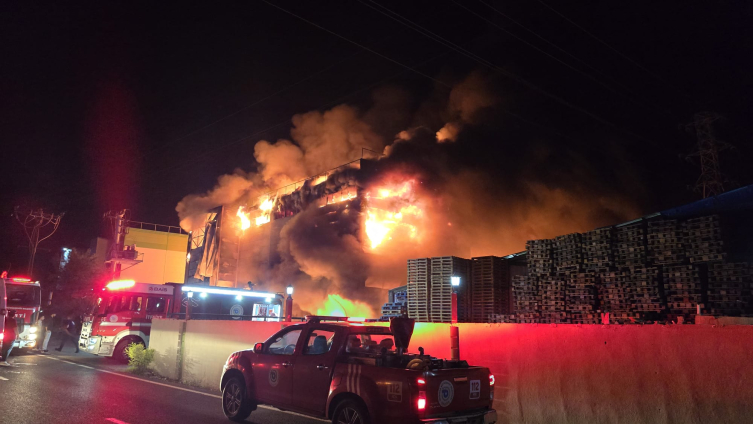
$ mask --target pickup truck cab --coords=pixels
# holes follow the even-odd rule
[[[424,355],[421,347],[418,354],[406,352],[413,329],[413,319],[394,318],[389,326],[349,322],[347,318],[331,317],[307,317],[307,322],[285,327],[263,343],[254,344],[254,349],[236,352],[230,355],[224,367],[220,383],[223,411],[232,421],[243,421],[261,404],[316,417],[331,419],[333,423],[364,424],[395,423],[455,423],[484,424],[497,422],[496,412],[492,408],[494,377],[487,368],[470,366],[464,360],[448,361]]]

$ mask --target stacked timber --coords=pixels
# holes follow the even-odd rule
[[[659,268],[653,267],[633,267],[628,270],[629,285],[631,289],[631,310],[639,315],[643,318],[649,318],[656,319],[658,314],[662,312],[665,308],[664,302],[662,297],[661,282],[661,276]]]
[[[689,219],[686,223],[686,242],[688,246],[686,252],[691,263],[706,262],[719,262],[724,260],[724,255],[720,221],[718,215],[712,215]]]
[[[736,316],[745,315],[750,312],[751,302],[751,270],[749,262],[741,263],[715,263],[710,265],[708,275],[708,285],[707,289],[708,303],[708,307],[712,315],[719,316]]]
[[[583,263],[582,242],[582,235],[578,233],[570,234],[556,237],[553,244],[554,267],[558,272],[579,271]]]
[[[509,269],[503,258],[492,256],[472,258],[471,273],[471,305],[470,318],[472,322],[487,322],[489,316],[499,314],[510,314],[510,303],[511,289],[508,275]]]
[[[626,266],[644,266],[647,258],[646,254],[645,233],[643,222],[640,222],[635,224],[627,225],[616,228],[617,242],[615,246],[616,260],[617,265],[621,267]]]
[[[460,277],[462,283],[456,289],[458,294],[457,299],[458,305],[458,322],[470,322],[471,308],[471,290],[469,282],[471,260],[450,256],[431,258],[430,315],[431,322],[452,322],[452,295],[453,287],[451,283],[452,277]]]
[[[597,282],[597,278],[595,274],[591,272],[572,272],[567,276],[566,297],[567,322],[574,324],[596,324],[600,322],[600,317],[597,309],[598,303]]]
[[[534,323],[538,322],[540,315],[539,304],[541,299],[539,293],[537,281],[535,278],[529,276],[515,275],[512,279],[513,292],[515,308],[515,320],[520,323]]]
[[[551,272],[554,268],[553,251],[553,241],[548,239],[544,239],[540,240],[530,240],[526,242],[528,275],[535,276]]]
[[[431,285],[430,274],[431,258],[420,258],[418,259],[409,259],[407,262],[407,304],[408,316],[419,322],[430,322],[430,295]]]
[[[648,233],[647,237],[648,247],[648,255],[649,259],[652,263],[657,265],[674,264],[682,264],[686,261],[684,244],[685,238],[683,225],[674,220],[656,220],[648,223]]]
[[[582,239],[582,247],[584,258],[583,262],[586,269],[591,270],[607,269],[614,266],[613,241],[614,233],[612,228],[608,227],[594,230],[584,233]]]
[[[544,323],[565,323],[567,319],[565,304],[566,300],[566,286],[565,277],[551,271],[550,273],[542,274],[537,277],[538,281],[539,292],[541,297],[540,305],[541,317],[539,322]]]
[[[667,266],[663,268],[663,285],[667,300],[667,305],[670,313],[680,315],[695,314],[697,306],[701,304],[701,282],[698,268],[692,265],[683,265],[679,266]]]
[[[617,323],[628,323],[633,322],[637,315],[631,311],[631,287],[627,270],[611,270],[600,274],[601,278],[600,297],[601,310],[605,312],[609,312],[610,322]]]

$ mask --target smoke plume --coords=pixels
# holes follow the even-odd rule
[[[341,192],[326,195],[322,203],[307,203],[315,183],[298,184],[301,212],[251,229],[242,236],[251,247],[241,248],[242,275],[265,290],[280,291],[289,284],[295,284],[297,305],[305,312],[321,311],[324,304],[350,302],[371,308],[374,316],[386,298],[384,290],[405,284],[405,261],[410,258],[452,255],[465,257],[508,254],[523,251],[527,239],[547,238],[575,231],[583,231],[637,217],[641,211],[624,194],[630,185],[620,159],[609,156],[613,149],[594,152],[532,136],[519,130],[511,131],[499,117],[500,96],[493,80],[479,73],[470,73],[437,103],[438,94],[424,104],[414,105],[406,91],[387,86],[375,92],[372,106],[364,111],[349,105],[294,115],[289,139],[256,142],[254,153],[259,173],[236,172],[219,178],[216,188],[206,194],[186,196],[176,207],[184,229],[191,229],[202,222],[206,210],[220,205],[253,207],[259,203],[259,196],[274,189],[319,174],[361,157],[364,149],[385,153],[360,173],[357,181],[346,171],[329,174],[325,187],[346,187]],[[598,168],[599,163],[611,163],[609,170]]]

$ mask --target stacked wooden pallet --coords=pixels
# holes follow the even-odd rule
[[[708,306],[712,315],[723,316],[736,316],[745,315],[751,312],[751,286],[752,275],[749,262],[741,263],[715,263],[710,265],[708,275],[708,286],[707,290],[708,302]]]
[[[631,289],[631,310],[644,318],[658,319],[657,315],[662,312],[665,308],[664,302],[662,298],[660,274],[659,268],[653,267],[633,267],[628,270],[629,285]]]
[[[615,317],[630,312],[630,300],[631,296],[627,272],[623,270],[611,270],[600,274],[601,279],[600,294],[600,304],[603,311],[610,313],[610,316]]]
[[[616,234],[617,242],[615,246],[615,254],[616,264],[621,267],[626,266],[643,266],[646,262],[646,253],[645,232],[643,223],[639,223],[627,225],[616,228]]]
[[[675,220],[655,220],[648,223],[648,233],[647,237],[648,247],[648,256],[650,261],[654,264],[683,264],[686,258],[684,242],[685,240],[684,225]]]
[[[686,240],[687,246],[686,253],[689,258],[691,263],[704,262],[718,262],[724,260],[724,255],[720,221],[718,215],[712,215],[690,219],[686,223]]]
[[[612,227],[593,230],[583,234],[582,243],[583,254],[584,258],[583,262],[584,268],[591,270],[610,268],[614,266],[613,239],[614,234]]]
[[[551,272],[553,269],[554,265],[552,249],[553,245],[553,241],[548,239],[544,239],[540,240],[530,240],[526,242],[527,257],[528,275],[535,276]]]
[[[470,321],[471,309],[471,290],[469,282],[471,260],[450,256],[431,258],[430,316],[431,322],[451,322],[452,316],[452,294],[453,288],[451,282],[452,277],[460,277],[462,283],[456,288],[458,295],[458,319],[461,323]]]
[[[541,317],[539,322],[544,323],[565,323],[567,319],[566,308],[566,279],[564,276],[552,272],[537,276],[539,291],[541,297],[540,306],[540,313]]]
[[[597,283],[597,278],[595,274],[591,272],[572,272],[567,277],[566,284],[566,300],[567,322],[574,324],[594,324],[599,323],[599,317],[597,307],[598,302]]]
[[[470,318],[472,322],[487,322],[489,316],[493,314],[509,314],[513,312],[509,309],[511,292],[508,275],[508,267],[502,258],[493,256],[472,258],[470,287],[471,293]]]
[[[583,263],[582,242],[582,236],[579,232],[556,237],[553,244],[554,267],[558,272],[579,271]]]
[[[682,265],[680,266],[665,266],[663,269],[663,286],[667,301],[667,305],[670,313],[683,315],[688,314],[695,314],[697,305],[701,305],[701,282],[698,268],[692,265]]]
[[[515,317],[517,322],[524,323],[533,323],[538,322],[540,315],[539,305],[541,300],[536,279],[528,276],[517,275],[512,278],[513,293],[515,308]]]
[[[420,258],[418,259],[409,259],[407,262],[407,304],[408,316],[419,322],[430,322],[430,293],[431,285],[430,274],[431,258]]]

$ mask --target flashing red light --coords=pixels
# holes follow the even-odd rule
[[[109,290],[119,290],[133,287],[135,285],[135,281],[133,280],[117,280],[119,281],[114,281],[107,284],[106,288]]]
[[[32,281],[28,278],[20,277],[15,277],[11,279],[13,282],[20,283],[27,283]]]
[[[489,380],[490,386],[494,386],[495,382],[495,378],[493,374],[490,374],[489,376]]]
[[[417,384],[420,385],[425,385],[426,383],[426,381],[422,378],[418,378],[417,380]]]
[[[426,392],[420,390],[419,395],[417,401],[417,408],[420,412],[421,411],[425,410],[426,406]]]

